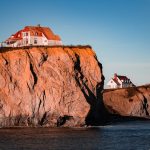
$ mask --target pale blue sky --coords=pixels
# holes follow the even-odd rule
[[[105,82],[107,82],[115,72],[122,75],[126,75],[131,78],[134,83],[139,85],[141,84],[150,83],[150,14],[150,0],[11,0],[1,0],[0,3],[1,7],[0,12],[0,41],[4,40],[11,34],[22,28],[27,25],[35,25],[39,24],[51,27],[53,31],[61,36],[63,43],[68,45],[73,44],[73,45],[80,44],[87,44],[91,45],[96,52],[99,60],[103,64],[104,74],[106,78]]]

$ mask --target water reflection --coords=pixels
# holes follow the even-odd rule
[[[80,128],[28,128],[0,129],[0,150],[9,150],[7,149],[16,150],[24,149],[27,150],[50,150],[54,149],[59,150],[67,149],[84,150],[109,149],[140,149],[138,150],[145,149],[150,149],[150,141],[149,143],[150,135],[150,122],[144,122],[140,121],[142,122],[127,122],[127,123],[104,126],[100,127]]]

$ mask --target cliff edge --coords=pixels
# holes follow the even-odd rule
[[[101,92],[103,89],[104,78],[102,72],[102,65],[98,61],[94,52],[89,46],[55,46],[51,47],[35,47],[13,48],[1,48],[0,51],[0,127],[19,126],[72,126],[95,125],[100,124],[103,119],[101,119],[103,111],[101,106],[102,100],[102,96]]]

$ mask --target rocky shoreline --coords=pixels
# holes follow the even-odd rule
[[[121,89],[105,90],[104,89],[103,98],[104,104],[108,112],[113,115],[117,115],[127,117],[131,117],[131,118],[135,117],[141,119],[141,118],[150,119],[150,85],[144,85],[146,86],[133,87]]]

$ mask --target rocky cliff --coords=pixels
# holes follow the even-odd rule
[[[150,85],[145,86],[135,87],[134,87],[122,89],[110,90],[105,90],[104,95],[103,93],[104,103],[108,111],[112,114],[117,114],[121,116],[129,116],[136,117],[149,118],[150,120]]]
[[[102,96],[101,92],[103,88],[103,84],[104,78],[102,72],[102,66],[98,61],[94,52],[90,46],[77,46],[71,47],[67,46],[61,47],[35,47],[13,48],[1,48],[0,51],[0,127],[17,126],[72,126],[93,125],[97,125],[103,120],[102,115],[103,111],[101,107],[102,100]]]

